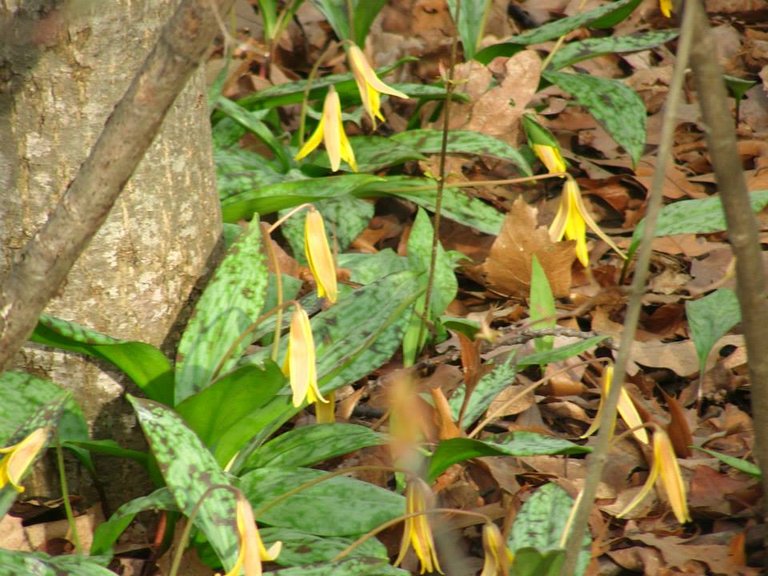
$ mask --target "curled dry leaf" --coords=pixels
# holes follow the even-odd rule
[[[481,266],[489,287],[495,291],[509,296],[528,297],[530,289],[532,257],[535,254],[548,278],[554,297],[564,297],[568,295],[571,284],[571,268],[575,258],[574,241],[552,242],[546,227],[537,225],[537,210],[518,197],[507,215],[498,236],[491,249],[489,256]]]

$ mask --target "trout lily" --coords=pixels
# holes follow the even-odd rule
[[[235,566],[224,576],[240,576],[242,572],[247,576],[262,576],[262,561],[274,561],[281,551],[282,543],[277,541],[268,550],[264,545],[257,528],[250,503],[243,495],[239,493],[236,504],[236,518],[239,540],[239,551]]]
[[[0,454],[4,454],[0,464],[0,490],[9,484],[18,492],[24,492],[24,487],[20,484],[26,472],[46,445],[49,433],[47,428],[38,428],[17,444],[4,448],[0,448]]]
[[[374,129],[376,128],[376,119],[385,120],[380,110],[380,95],[385,94],[405,99],[410,98],[407,94],[392,88],[379,79],[360,48],[353,43],[349,48],[348,53],[350,65],[365,109],[371,119]]]
[[[311,272],[317,285],[318,297],[325,298],[331,303],[335,303],[337,299],[337,282],[336,271],[333,256],[327,238],[323,218],[318,211],[311,207],[305,218],[304,245],[305,253]]]
[[[343,128],[341,107],[339,96],[332,85],[328,91],[325,99],[321,118],[315,131],[301,148],[294,159],[299,160],[305,157],[316,148],[323,140],[332,169],[335,173],[340,167],[341,160],[345,160],[353,171],[357,171],[357,166],[353,150]]]
[[[480,576],[508,576],[511,564],[513,560],[513,555],[507,547],[503,537],[498,527],[491,522],[487,522],[484,526],[482,536],[484,552],[484,562],[483,569]]]
[[[287,352],[283,369],[288,377],[293,394],[292,401],[294,407],[300,407],[307,400],[312,403],[328,401],[322,397],[317,384],[316,361],[314,342],[309,318],[306,312],[300,305],[296,304],[291,320],[290,326]]]
[[[587,226],[613,249],[624,258],[627,258],[624,254],[616,245],[599,227],[589,213],[582,199],[580,189],[576,181],[571,176],[567,175],[560,203],[555,218],[549,228],[549,235],[553,242],[559,241],[564,238],[576,241],[576,255],[583,266],[587,267],[589,263],[589,257],[586,240],[586,230]]]
[[[408,482],[406,489],[406,514],[418,513],[418,515],[408,517],[405,522],[402,540],[399,554],[395,562],[396,567],[403,561],[411,545],[421,565],[421,574],[427,572],[431,573],[436,571],[443,574],[438,561],[433,537],[429,521],[425,514],[432,506],[433,495],[430,489],[422,479],[414,478]]]
[[[642,489],[617,517],[621,517],[627,514],[639,504],[648,494],[658,479],[663,487],[676,519],[682,524],[691,521],[687,504],[685,486],[673,447],[667,433],[658,428],[653,435],[653,461],[649,475]]]
[[[535,120],[532,116],[525,114],[522,118],[522,123],[529,145],[550,174],[560,174],[566,172],[567,168],[566,164],[556,140],[552,134],[544,127]]]
[[[637,440],[644,444],[649,445],[649,438],[647,432],[643,426],[643,422],[631,398],[625,388],[622,386],[617,409],[619,414],[630,429]],[[585,438],[592,435],[598,429],[604,406],[604,402],[609,393],[613,377],[613,365],[607,365],[604,370],[601,381],[602,392],[597,413],[590,428],[580,437]]]

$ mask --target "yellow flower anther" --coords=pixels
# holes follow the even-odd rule
[[[617,517],[621,517],[627,514],[639,504],[648,494],[658,479],[660,480],[676,518],[681,524],[691,521],[687,503],[685,486],[677,459],[671,442],[667,434],[662,430],[655,430],[653,437],[653,460],[650,472],[645,484],[636,496]]]
[[[351,44],[348,51],[350,64],[364,107],[372,121],[375,130],[376,124],[376,119],[385,120],[380,110],[380,94],[385,94],[405,99],[409,98],[408,95],[389,86],[379,79],[376,73],[369,63],[362,51],[357,45]]]
[[[643,426],[643,422],[631,398],[626,390],[622,386],[617,409],[619,414],[630,429],[637,440],[647,445],[650,443],[648,435],[646,430]],[[585,438],[593,434],[598,429],[603,409],[604,402],[610,391],[611,384],[613,377],[613,365],[608,364],[605,368],[601,380],[602,393],[597,413],[590,428],[580,437]]]
[[[4,448],[0,448],[0,454],[5,454],[0,462],[0,490],[9,484],[19,492],[24,492],[24,487],[20,484],[26,472],[46,445],[49,434],[48,428],[38,428],[17,444]]]
[[[247,576],[262,576],[262,561],[274,561],[281,551],[282,543],[277,541],[267,550],[259,534],[250,503],[243,495],[239,493],[236,504],[236,518],[239,540],[239,551],[235,566],[224,576],[240,576],[242,572]]]
[[[569,175],[566,180],[556,216],[549,228],[549,235],[553,242],[562,240],[564,238],[576,241],[576,255],[583,266],[588,267],[589,259],[586,240],[586,230],[587,226],[621,256],[626,259],[626,256],[616,245],[599,227],[589,213],[583,201],[578,183]]]
[[[411,545],[421,565],[421,574],[436,571],[443,574],[438,561],[432,531],[426,513],[433,505],[433,495],[428,485],[422,480],[418,478],[409,479],[405,492],[406,498],[406,514],[419,513],[418,515],[407,518],[405,522],[402,541],[399,554],[395,562],[396,567],[403,561],[409,548]]]
[[[484,553],[484,562],[483,569],[480,576],[508,576],[511,565],[514,557],[508,548],[499,529],[495,524],[489,522],[484,525],[482,534]]]
[[[300,407],[306,399],[311,403],[328,401],[322,397],[317,384],[316,356],[311,326],[308,315],[300,305],[296,304],[291,320],[290,326],[287,352],[285,360],[284,369],[288,376],[293,394],[292,401],[294,407]]]
[[[311,207],[306,216],[304,239],[305,254],[312,274],[317,285],[318,297],[325,298],[331,303],[335,303],[337,299],[337,278],[333,255],[327,239],[323,218],[317,210]]]
[[[298,152],[295,159],[299,160],[305,157],[316,148],[323,140],[328,155],[332,170],[338,171],[342,160],[346,161],[353,171],[357,171],[357,166],[353,150],[343,128],[341,107],[339,96],[332,85],[328,91],[324,103],[322,116],[315,131]]]

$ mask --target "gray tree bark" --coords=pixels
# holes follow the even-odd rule
[[[0,276],[7,271],[14,257],[43,224],[88,155],[104,125],[155,42],[159,32],[178,6],[178,0],[69,0],[0,0],[0,97]],[[64,286],[45,311],[122,339],[146,341],[170,353],[178,336],[178,322],[198,280],[205,274],[220,236],[220,213],[214,178],[208,113],[202,72],[198,72],[175,102],[159,134],[115,204],[107,220],[69,274]],[[142,442],[130,410],[121,399],[126,391],[126,380],[81,357],[29,345],[15,358],[15,365],[71,389],[92,426],[95,437],[112,438],[130,446]],[[125,477],[124,462],[107,461],[105,483],[118,501],[137,495],[119,479]]]

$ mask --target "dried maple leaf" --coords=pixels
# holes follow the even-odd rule
[[[505,219],[500,232],[491,249],[489,256],[481,266],[488,284],[494,291],[511,296],[528,297],[530,289],[532,257],[535,254],[548,278],[554,297],[563,297],[568,295],[571,284],[571,268],[575,258],[574,241],[552,242],[545,227],[537,225],[537,210],[518,197]]]

